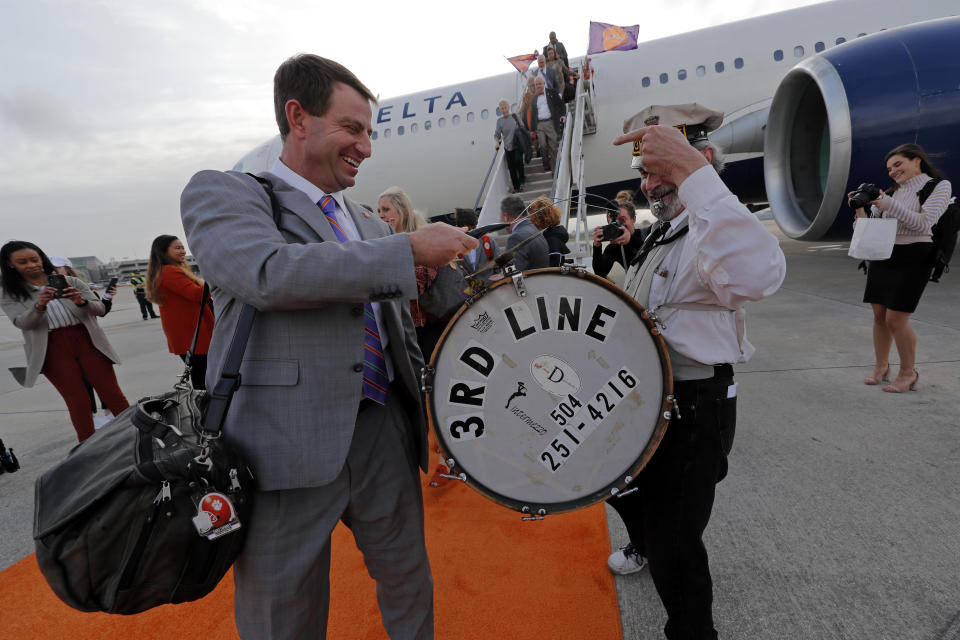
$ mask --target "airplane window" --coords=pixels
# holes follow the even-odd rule
[[[664,73],[660,73],[659,80],[660,84],[666,84],[668,81],[668,74]]]
[[[446,123],[446,119],[442,117],[438,118],[437,126],[440,128],[444,128]]]
[[[687,76],[687,72],[685,69],[681,69],[677,72],[677,76],[679,80],[685,80]]]
[[[836,42],[836,45],[839,45],[845,42],[847,40],[843,37],[838,37],[835,42]]]
[[[503,115],[499,107],[500,106],[498,106],[495,111],[496,115],[499,117],[501,117]]]
[[[702,64],[696,68],[696,76],[701,77],[705,76],[705,68]]]
[[[488,109],[483,109],[480,113],[481,119],[485,120],[489,118],[489,113]]]
[[[736,69],[742,69],[744,65],[744,62],[742,58],[739,57],[734,59],[734,65]]]
[[[456,114],[452,116],[451,120],[451,124],[455,126],[459,124],[460,122],[460,118],[459,114]]]
[[[405,130],[404,125],[399,125],[397,128],[397,134],[400,136],[404,135]]]
[[[410,126],[410,132],[413,134],[417,133],[418,129],[418,127],[417,123],[412,123]]]
[[[815,52],[821,52],[825,50],[825,44],[821,41],[819,41],[815,43]]]
[[[392,133],[390,128],[386,128],[383,134],[385,139],[391,137],[391,133]]]
[[[794,56],[798,58],[803,57],[805,51],[803,45],[799,45],[794,47]]]
[[[719,61],[715,63],[715,71],[718,73],[722,73],[724,70],[724,63],[721,61]]]
[[[424,127],[425,131],[429,131],[431,129],[432,125],[431,120],[426,120],[424,123]]]
[[[774,52],[773,56],[775,61],[782,61],[784,56],[783,55],[783,51],[778,49],[778,50],[774,51]]]
[[[373,131],[371,135],[371,140],[377,140],[378,136],[378,132],[377,131]]]
[[[468,112],[466,118],[467,122],[473,122],[475,118],[474,114],[471,110],[471,112]]]
[[[859,33],[857,37],[860,38],[858,37],[862,37],[868,34],[864,33]]]
[[[649,77],[645,76],[641,81],[642,87],[649,87],[651,82]]]

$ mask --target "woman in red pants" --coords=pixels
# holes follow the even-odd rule
[[[46,376],[65,400],[75,430],[80,442],[94,434],[94,423],[84,379],[90,382],[113,415],[118,415],[130,405],[118,384],[112,364],[121,362],[95,319],[104,312],[103,304],[82,280],[64,275],[63,288],[51,286],[48,278],[55,271],[45,253],[33,243],[12,240],[0,248],[0,268],[2,291],[0,306],[16,327],[22,331],[27,362],[24,387],[32,387],[40,373]]]

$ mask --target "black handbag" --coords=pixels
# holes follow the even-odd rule
[[[172,391],[140,400],[71,451],[67,458],[39,477],[35,487],[34,537],[39,568],[56,595],[68,605],[79,610],[134,614],[159,605],[197,600],[214,589],[242,549],[254,491],[254,474],[238,453],[222,440],[222,426],[233,395],[241,384],[239,369],[257,310],[244,304],[219,378],[211,392],[194,390],[190,383],[190,356],[195,348],[208,292],[205,284],[198,323],[184,373]],[[280,216],[275,198],[267,183],[275,220]]]
[[[529,131],[524,127],[515,114],[512,115],[518,127],[513,132],[514,148],[520,148],[523,152],[524,163],[529,163],[532,158],[532,143]]]

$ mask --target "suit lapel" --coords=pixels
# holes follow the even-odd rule
[[[339,241],[331,225],[316,203],[312,202],[306,194],[299,190],[294,188],[273,174],[267,173],[266,175],[274,185],[274,192],[282,209],[286,210],[302,219],[323,241]]]
[[[347,214],[351,216],[362,240],[384,236],[383,229],[379,216],[375,216],[356,203],[345,197],[343,199],[347,210]]]

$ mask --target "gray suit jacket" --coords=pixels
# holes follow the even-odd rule
[[[349,200],[344,200],[363,240],[340,243],[322,212],[306,195],[271,174],[264,174],[274,185],[281,212],[280,228],[275,225],[267,193],[253,178],[238,172],[202,171],[193,177],[181,196],[182,219],[189,245],[211,289],[217,316],[208,358],[207,383],[211,389],[218,378],[243,302],[259,309],[241,367],[241,385],[231,404],[224,429],[225,438],[239,448],[252,465],[261,489],[268,490],[321,486],[335,479],[343,467],[350,445],[362,396],[361,377],[364,348],[363,303],[379,301],[394,372],[390,396],[402,403],[410,424],[404,439],[425,470],[427,458],[426,422],[419,387],[422,356],[418,348],[409,307],[417,292],[411,248],[406,234],[392,234],[388,225]]]
[[[4,294],[0,303],[4,312],[14,325],[22,330],[27,365],[22,385],[28,388],[32,387],[40,374],[46,357],[48,334],[49,330],[45,314],[37,311],[35,306],[39,293],[31,291],[31,297],[20,302]],[[80,308],[68,299],[60,299],[63,306],[80,320],[86,329],[94,346],[114,363],[119,364],[120,360],[95,318],[105,314],[104,304],[83,280],[66,275],[67,282],[80,291],[87,304]]]
[[[514,258],[514,264],[519,271],[524,271],[532,269],[546,268],[550,266],[549,257],[549,245],[542,235],[520,249]],[[539,232],[533,224],[527,219],[520,222],[511,233],[508,239],[506,247],[509,250],[524,240]]]

